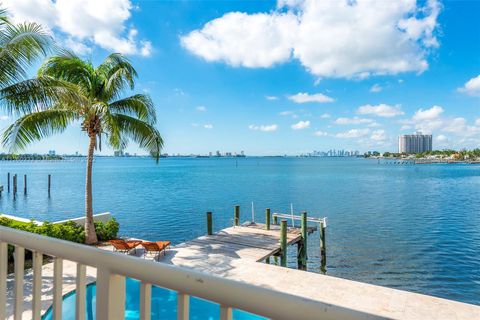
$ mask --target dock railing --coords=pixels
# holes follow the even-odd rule
[[[220,313],[219,318],[223,320],[232,319],[232,308],[238,309],[269,318],[280,319],[378,319],[378,316],[326,303],[311,300],[262,287],[255,286],[163,263],[140,259],[131,256],[110,252],[92,247],[16,230],[0,226],[0,319],[6,319],[7,263],[8,245],[13,245],[15,262],[14,273],[14,320],[21,320],[24,295],[24,254],[26,249],[33,252],[33,281],[32,319],[41,320],[42,259],[44,254],[54,258],[53,305],[53,320],[62,319],[62,272],[63,260],[77,262],[76,295],[76,319],[85,319],[85,306],[86,266],[97,268],[96,315],[98,320],[112,320],[125,319],[125,277],[141,280],[140,301],[140,320],[150,320],[151,300],[151,286],[155,285],[178,292],[177,319],[185,320],[189,319],[189,297],[194,296],[220,304]]]

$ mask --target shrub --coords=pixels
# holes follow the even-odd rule
[[[113,218],[105,223],[104,223],[100,221],[96,221],[94,222],[95,228],[97,235],[97,237],[99,241],[104,241],[113,239],[117,238],[117,236],[119,229],[119,223]]]
[[[37,225],[32,222],[22,222],[0,216],[0,225],[24,231],[60,239],[78,243],[84,243],[85,239],[84,227],[76,224],[75,222],[71,221],[59,224],[53,224],[49,222],[45,222],[41,225]],[[119,223],[113,218],[105,223],[95,221],[95,227],[99,241],[104,241],[117,238],[117,236],[119,229]],[[9,245],[8,248],[8,260],[13,261],[13,246]],[[27,250],[26,257],[30,258],[30,253]]]

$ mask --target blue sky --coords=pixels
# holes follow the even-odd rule
[[[420,131],[434,134],[434,148],[471,148],[480,146],[480,1],[421,1],[405,0],[392,2],[368,0],[346,1],[281,0],[277,1],[138,1],[120,0],[102,1],[82,0],[3,0],[16,21],[38,21],[51,29],[57,41],[98,64],[110,52],[117,51],[127,54],[139,72],[136,91],[149,93],[157,106],[160,130],[166,142],[164,151],[170,153],[206,153],[218,150],[260,155],[291,154],[332,149],[396,151],[398,134]],[[31,146],[28,151],[41,153],[53,148],[61,153],[86,152],[87,141],[78,127],[73,126],[65,134],[53,137]],[[141,153],[133,144],[126,151]],[[3,118],[1,125],[5,127],[12,119]],[[106,148],[104,155],[113,152]]]

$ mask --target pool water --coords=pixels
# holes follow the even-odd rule
[[[151,319],[176,319],[177,315],[177,296],[176,292],[155,286],[152,286]],[[200,298],[190,297],[190,319],[212,320],[219,319],[220,311],[220,305]],[[140,319],[140,314],[139,308],[140,304],[140,282],[137,280],[126,278],[126,302],[125,319],[129,320]],[[94,283],[87,286],[86,291],[86,320],[96,320],[96,286]],[[76,294],[73,292],[64,296],[62,308],[62,320],[75,320],[75,306]],[[233,310],[233,318],[236,320],[257,320],[265,318],[238,310]],[[53,319],[52,309],[50,307],[42,318],[44,320],[49,320]]]

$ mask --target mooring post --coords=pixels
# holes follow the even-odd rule
[[[321,259],[322,269],[324,269],[326,265],[326,238],[325,231],[326,229],[325,224],[325,220],[322,220],[322,222],[320,222],[320,230],[319,228],[320,234],[320,243],[321,255]]]
[[[270,223],[271,218],[271,215],[270,208],[267,208],[265,212],[266,215],[265,220],[266,221],[265,224],[265,228],[266,230],[270,230],[270,226],[271,222]]]
[[[50,197],[51,183],[51,176],[49,173],[48,178],[48,194]]]
[[[287,232],[287,222],[284,218],[281,222],[280,242],[281,256],[281,266],[286,266],[287,258]]]
[[[208,235],[212,235],[213,233],[212,216],[212,212],[208,212],[206,213],[207,219],[207,233]]]
[[[298,269],[305,270],[306,270],[307,262],[307,213],[308,212],[305,211],[301,212],[301,240],[298,244],[297,261],[298,265]]]
[[[240,207],[239,205],[235,205],[234,210],[234,226],[239,226],[240,222]]]
[[[15,196],[17,192],[17,174],[14,174],[13,177],[13,192]]]
[[[278,217],[274,215],[273,218],[273,223],[274,225],[278,225]]]
[[[24,178],[24,193],[26,196],[27,192],[27,176],[25,173]]]
[[[10,174],[8,171],[7,176],[7,190],[9,194],[10,192]]]

